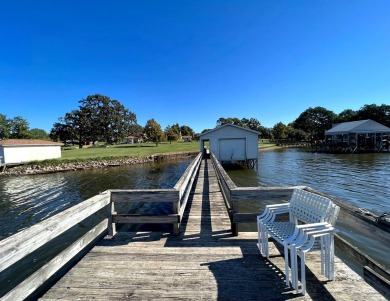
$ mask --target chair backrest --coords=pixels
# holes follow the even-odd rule
[[[324,221],[329,223],[335,226],[338,215],[340,211],[340,207],[337,205],[333,203],[332,204],[329,210],[328,211]]]
[[[326,221],[326,218],[332,218],[333,215],[330,212],[332,208],[333,202],[328,198],[306,191],[298,189],[295,189],[290,200],[290,221],[297,224],[299,220],[304,223],[313,223],[322,222]]]

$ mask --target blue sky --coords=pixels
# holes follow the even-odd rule
[[[78,101],[97,92],[118,100],[137,115],[137,122],[143,126],[152,117],[164,128],[173,124],[188,125],[197,132],[214,127],[219,117],[257,118],[265,127],[271,127],[280,121],[286,124],[295,120],[302,112],[310,107],[321,106],[338,113],[345,109],[357,110],[365,104],[390,104],[390,1],[343,0],[311,1],[298,0],[240,1],[124,1],[74,0],[60,1],[0,1],[0,112],[8,117],[23,116],[29,123],[31,128],[41,128],[49,132],[55,122],[67,112],[78,108]]]

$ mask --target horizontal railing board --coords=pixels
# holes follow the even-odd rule
[[[109,193],[105,192],[88,199],[45,220],[3,240],[0,243],[0,272],[34,251],[56,237],[99,210],[110,203],[109,197]]]
[[[149,215],[127,214],[125,215],[119,214],[115,215],[113,215],[113,222],[116,223],[132,223],[136,224],[141,223],[163,223],[161,224],[167,223],[169,224],[174,223],[178,223],[179,221],[179,214],[172,214],[157,216],[159,215]]]
[[[183,174],[173,188],[179,191],[180,198],[181,198],[188,185],[187,185],[191,178],[194,171],[196,171],[200,161],[202,157],[202,155],[203,154],[199,153],[189,166],[188,166]]]
[[[257,213],[234,213],[232,218],[232,222],[235,223],[255,223],[258,215],[259,215],[263,212],[259,212]]]
[[[242,187],[236,188],[231,190],[230,194],[231,198],[231,201],[242,201],[263,200],[277,200],[275,201],[290,200],[292,193],[295,188],[304,188],[301,186],[296,186],[294,187]]]
[[[217,173],[222,177],[224,182],[226,183],[229,188],[229,189],[233,189],[237,187],[235,183],[233,182],[224,169],[218,160],[212,152],[211,155],[212,161]]]
[[[96,226],[51,260],[22,282],[12,290],[2,297],[1,301],[23,300],[36,290],[46,281],[65,265],[81,251],[90,244],[105,235],[107,228],[107,219],[105,219]]]
[[[175,202],[179,200],[179,192],[174,189],[143,189],[141,190],[111,190],[111,201],[119,203],[120,202]]]

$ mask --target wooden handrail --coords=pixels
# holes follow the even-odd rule
[[[78,223],[109,204],[109,200],[107,192],[102,193],[61,212],[56,215],[28,228],[5,239],[0,241],[0,272],[4,270],[27,255],[36,250]]]

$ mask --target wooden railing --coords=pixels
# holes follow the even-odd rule
[[[69,229],[109,204],[109,196],[108,192],[103,192],[58,214],[5,239],[0,242],[0,273],[9,268],[25,257],[42,247]],[[2,300],[23,300],[38,288],[81,251],[90,244],[104,236],[107,232],[108,219],[104,218],[101,222],[43,266],[36,271],[8,292],[4,296],[0,296]]]
[[[155,189],[133,190],[110,190],[109,221],[108,229],[109,235],[114,235],[116,231],[116,223],[141,224],[146,224],[150,223],[155,224],[173,224],[173,233],[178,236],[180,229],[180,225],[184,211],[192,185],[198,171],[202,157],[201,153],[199,153],[186,170],[176,184],[173,189]],[[163,215],[159,214],[127,214],[129,213],[117,214],[115,204],[122,203],[133,203],[131,202],[162,203],[172,203],[172,213]]]
[[[198,171],[202,157],[201,153],[199,153],[172,189],[119,190],[109,190],[82,202],[18,233],[0,241],[0,284],[7,283],[6,277],[13,274],[13,270],[20,269],[20,265],[23,260],[38,249],[47,247],[53,240],[74,226],[87,219],[100,210],[106,208],[107,214],[90,230],[64,250],[60,251],[57,255],[17,284],[11,290],[3,292],[0,288],[0,300],[22,300],[29,296],[56,273],[86,248],[105,236],[116,234],[116,223],[152,223],[173,224],[173,234],[179,234],[180,224],[193,182]],[[152,202],[157,204],[172,202],[172,213],[163,215],[116,214],[114,205],[122,202]]]
[[[267,204],[272,203],[289,200],[295,188],[302,188],[301,186],[279,187],[237,187],[227,174],[215,155],[211,153],[211,160],[216,172],[229,214],[232,232],[234,235],[238,235],[238,224],[243,223],[255,223],[257,215],[261,214]],[[244,212],[240,212],[238,204],[249,201],[257,201],[259,205],[258,207],[258,211]]]

